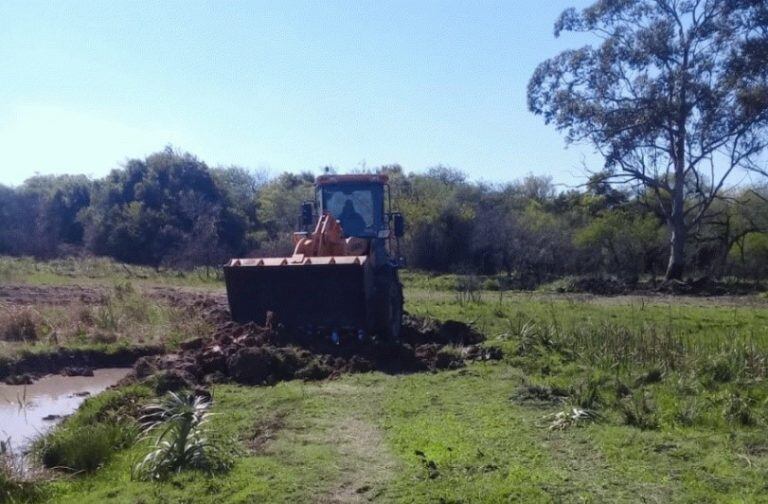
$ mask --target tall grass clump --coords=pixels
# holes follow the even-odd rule
[[[125,327],[140,324],[148,324],[161,318],[158,307],[134,288],[133,284],[129,282],[117,282],[108,296],[104,299],[104,303],[97,308],[95,314],[96,325],[99,329],[116,331]]]
[[[0,502],[4,503],[29,502],[39,499],[41,492],[37,484],[33,481],[29,481],[15,478],[13,474],[4,467],[0,467]]]
[[[15,453],[9,440],[0,442],[0,503],[28,502],[41,499],[43,492],[40,484],[40,477],[39,472],[25,466],[22,455]]]
[[[208,425],[212,415],[210,411],[211,403],[206,397],[189,392],[169,392],[162,402],[146,408],[146,413],[142,418],[145,435],[149,437],[154,436],[151,451],[133,467],[133,477],[143,480],[162,480],[173,474],[188,469],[194,469],[210,472],[220,471],[229,469],[233,462],[232,453],[227,453],[222,446],[211,438],[211,432]]]
[[[660,424],[656,407],[651,401],[645,392],[641,390],[637,393],[621,401],[620,408],[625,424],[631,426],[636,427],[642,430],[654,430],[659,428]]]
[[[684,426],[701,425],[719,429],[728,426],[753,427],[768,422],[768,389],[763,385],[768,379],[768,332],[756,330],[742,330],[732,327],[718,333],[700,334],[693,325],[684,330],[663,320],[564,320],[554,313],[549,319],[542,317],[536,320],[510,320],[508,333],[517,344],[512,360],[530,374],[540,373],[548,381],[566,387],[565,380],[581,385],[571,386],[570,402],[576,408],[592,411],[608,408],[615,411],[624,424],[646,430],[657,429],[668,423]]]
[[[24,307],[0,307],[0,341],[15,342],[36,342],[39,336],[38,331],[38,327],[41,321],[39,316],[35,311],[30,308]]]
[[[768,378],[768,334],[747,334],[730,331],[718,337],[705,337],[676,330],[653,323],[639,323],[633,326],[605,321],[594,322],[589,321],[567,327],[555,320],[550,322],[525,321],[514,326],[511,333],[518,335],[518,355],[529,356],[542,355],[547,352],[558,353],[567,360],[577,361],[595,368],[617,370],[628,373],[676,371],[680,372],[695,371],[707,376],[713,381],[723,383],[735,380]]]
[[[129,445],[135,440],[137,433],[136,427],[130,425],[112,422],[94,424],[70,426],[65,426],[44,437],[36,445],[34,450],[38,459],[45,467],[70,472],[91,472],[102,466],[111,456],[114,452]]]
[[[44,467],[72,472],[91,472],[105,464],[115,452],[133,445],[140,433],[139,425],[136,419],[140,414],[141,408],[150,394],[149,388],[138,385],[108,391],[87,399],[76,413],[51,432],[34,443],[32,454]]]
[[[478,303],[482,301],[482,294],[481,290],[482,284],[479,278],[475,275],[470,274],[468,275],[458,275],[456,278],[455,288],[457,304],[472,303]]]

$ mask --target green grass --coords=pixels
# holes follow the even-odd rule
[[[283,383],[272,387],[252,388],[220,385],[214,389],[216,419],[212,425],[224,435],[237,436],[247,451],[228,474],[212,476],[197,472],[185,472],[159,484],[130,480],[130,465],[147,448],[140,445],[118,454],[106,467],[91,476],[58,481],[53,490],[58,502],[211,502],[302,502],[339,494],[346,488],[382,502],[497,502],[501,501],[634,502],[640,494],[652,502],[686,501],[705,502],[758,498],[762,494],[768,463],[763,451],[768,447],[768,436],[760,429],[717,430],[692,428],[647,431],[606,421],[564,431],[549,431],[543,418],[550,408],[522,403],[512,399],[524,376],[508,366],[484,364],[453,372],[390,377],[377,374],[351,376],[322,384]],[[267,441],[254,444],[254,438],[266,434]]]
[[[5,283],[45,284],[51,285],[76,283],[82,285],[112,284],[118,281],[129,281],[141,284],[185,286],[216,286],[222,283],[221,271],[215,268],[197,268],[191,271],[184,271],[165,268],[153,268],[144,266],[128,265],[105,258],[77,258],[71,257],[46,261],[40,261],[27,257],[18,257],[0,256],[0,282]]]
[[[319,502],[369,500],[376,502],[719,502],[762,502],[768,473],[768,302],[759,296],[715,299],[625,296],[606,298],[584,295],[479,291],[479,303],[456,295],[455,276],[433,280],[420,274],[405,274],[407,308],[410,313],[471,322],[506,353],[501,362],[476,363],[455,371],[391,376],[375,372],[316,383],[288,382],[268,387],[214,386],[212,428],[218,437],[236,439],[242,451],[231,470],[218,475],[188,470],[159,483],[131,480],[131,467],[151,448],[145,440],[115,451],[101,468],[90,473],[39,484],[49,501],[66,503],[243,502]],[[137,405],[152,400],[150,391],[139,387],[114,391],[92,399],[61,430],[96,425],[135,415]],[[596,419],[553,430],[553,415],[574,407],[596,411]]]

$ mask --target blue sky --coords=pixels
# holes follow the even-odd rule
[[[0,4],[0,183],[16,185],[35,173],[83,173],[98,177],[132,157],[141,157],[170,144],[193,153],[212,165],[238,165],[272,172],[311,170],[330,164],[340,170],[398,162],[408,171],[420,171],[439,163],[464,170],[475,180],[506,181],[531,173],[552,175],[556,181],[571,185],[583,181],[583,161],[595,169],[601,162],[587,145],[566,147],[560,134],[526,109],[526,84],[537,64],[561,50],[584,43],[567,35],[555,40],[552,28],[557,15],[568,6],[584,7],[586,0],[511,0],[496,2],[443,1],[297,2],[218,1],[214,2],[56,1],[41,2],[4,0]]]

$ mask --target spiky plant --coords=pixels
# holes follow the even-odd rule
[[[225,464],[217,448],[209,439],[207,425],[212,415],[210,411],[211,402],[208,398],[191,392],[169,392],[161,403],[148,406],[140,420],[146,437],[155,435],[152,449],[134,468],[133,475],[139,479],[152,480],[162,479],[173,473],[188,469],[198,469],[212,471],[221,468]]]

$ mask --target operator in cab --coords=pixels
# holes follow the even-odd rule
[[[338,218],[346,236],[359,236],[365,232],[366,224],[362,216],[357,212],[351,199],[347,199],[345,203],[342,211]]]

